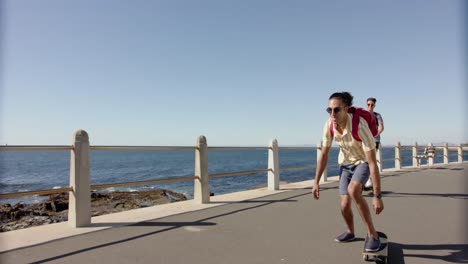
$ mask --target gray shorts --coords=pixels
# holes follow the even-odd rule
[[[348,193],[348,186],[351,181],[356,181],[362,183],[363,185],[366,183],[370,176],[370,171],[369,166],[367,162],[356,165],[346,165],[340,166],[340,172],[339,191],[340,195],[347,195]]]

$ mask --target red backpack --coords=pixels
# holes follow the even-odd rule
[[[373,136],[375,137],[378,133],[377,125],[377,121],[375,115],[364,109],[359,107],[352,107],[352,106],[348,108],[348,113],[349,113],[353,114],[352,123],[352,134],[354,139],[358,141],[362,141],[361,140],[358,134],[358,126],[360,121],[360,117],[363,117],[366,121]],[[330,122],[330,132],[333,138],[334,134],[334,129],[333,124],[334,123]]]

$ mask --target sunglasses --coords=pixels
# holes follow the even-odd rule
[[[333,111],[334,113],[338,113],[343,109],[340,107],[332,108],[328,107],[326,110],[330,115]]]
[[[375,104],[367,104],[367,106],[375,106]]]

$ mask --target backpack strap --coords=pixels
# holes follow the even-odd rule
[[[381,115],[379,113],[375,112],[373,112],[375,117],[376,125],[378,129],[379,125],[379,121],[377,117],[379,115]]]
[[[333,122],[330,122],[330,127],[329,125],[330,129],[330,133],[333,139],[334,135],[334,127]]]
[[[360,110],[355,110],[357,111],[353,114],[352,121],[352,134],[354,139],[358,141],[362,141],[361,140],[358,134],[359,128],[360,119],[360,115],[356,112]]]
[[[360,117],[356,112],[360,110],[355,110],[355,111],[352,115],[352,134],[354,139],[358,141],[362,141],[361,140],[358,134],[358,130],[360,119]],[[334,127],[333,122],[330,122],[330,133],[333,139],[334,135]]]

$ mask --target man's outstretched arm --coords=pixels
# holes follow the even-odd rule
[[[316,173],[314,183],[312,190],[313,197],[316,199],[319,199],[320,193],[319,195],[320,189],[319,191],[320,187],[319,183],[322,175],[327,166],[329,153],[330,147],[327,147],[323,146],[322,149],[321,154],[317,163]]]

